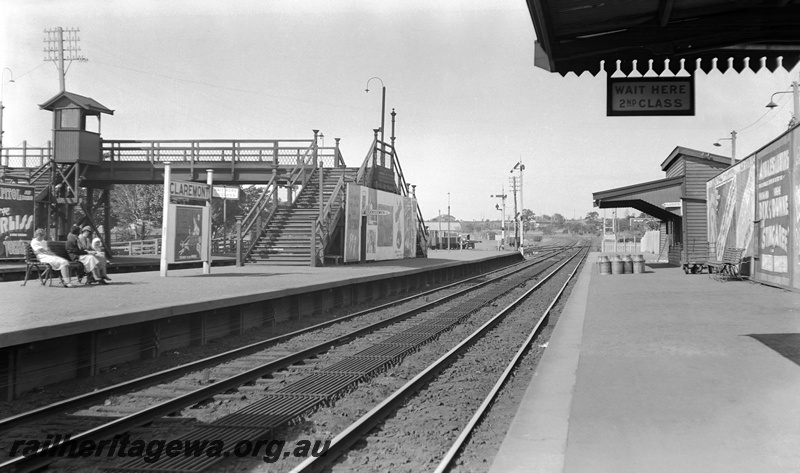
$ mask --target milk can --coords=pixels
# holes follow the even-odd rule
[[[633,272],[633,262],[631,256],[632,255],[625,255],[620,259],[622,260],[623,268],[623,274],[632,274]]]
[[[612,274],[623,274],[623,265],[622,261],[618,255],[613,255],[610,260],[611,270]]]
[[[597,261],[599,274],[602,275],[606,275],[611,274],[611,263],[609,259],[604,255],[599,256]]]
[[[642,254],[633,255],[632,261],[633,265],[633,273],[636,274],[644,273],[645,269],[645,261]]]

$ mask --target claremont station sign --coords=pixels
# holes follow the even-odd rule
[[[682,115],[693,116],[695,107],[694,98],[694,82],[693,77],[672,77],[670,78],[609,78],[607,94],[607,116],[671,116]]]

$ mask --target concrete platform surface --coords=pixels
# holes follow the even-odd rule
[[[747,282],[717,282],[704,275],[685,275],[680,268],[648,262],[647,273],[630,275],[599,275],[593,263],[583,269],[516,416],[491,467],[491,472],[639,473],[644,472],[800,472],[800,294]],[[588,262],[595,262],[599,253],[591,253]]]
[[[170,270],[167,277],[160,277],[158,271],[111,274],[112,282],[106,286],[73,284],[71,289],[60,287],[57,278],[51,286],[42,286],[35,280],[22,287],[20,281],[0,282],[0,348],[42,339],[71,335],[88,329],[98,330],[199,311],[225,307],[233,303],[244,304],[362,281],[394,274],[405,274],[458,264],[464,261],[478,261],[510,254],[507,252],[463,251],[431,251],[428,258],[419,258],[322,267],[269,266],[261,264],[248,264],[242,267],[228,266],[212,267],[210,274],[204,275],[201,268]]]

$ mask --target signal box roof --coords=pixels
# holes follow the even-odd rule
[[[87,115],[99,115],[103,113],[113,115],[114,111],[109,109],[93,99],[73,93],[64,91],[60,93],[43,104],[40,104],[40,109],[52,111],[56,109],[67,108],[71,105],[75,105],[84,110]]]

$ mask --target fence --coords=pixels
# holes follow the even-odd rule
[[[632,253],[637,253],[641,251],[639,242],[637,242],[635,238],[631,240],[618,241],[614,240],[602,240],[601,252]]]
[[[154,239],[150,240],[143,240],[111,243],[110,247],[112,254],[117,255],[137,256],[144,255],[160,255],[160,239]]]

